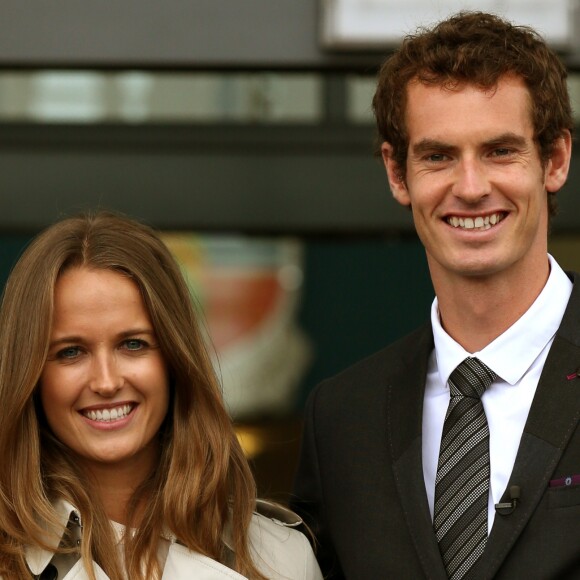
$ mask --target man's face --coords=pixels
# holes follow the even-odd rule
[[[409,145],[405,180],[401,180],[388,143],[383,144],[383,154],[394,197],[402,204],[411,206],[417,232],[424,245],[434,281],[442,276],[449,280],[456,276],[490,276],[507,270],[525,272],[546,260],[548,220],[547,191],[556,191],[565,183],[570,155],[569,135],[557,142],[554,154],[547,164],[542,163],[534,136],[529,92],[521,78],[506,76],[501,79],[495,89],[485,91],[468,84],[449,90],[439,86],[413,82],[409,85],[406,117]]]

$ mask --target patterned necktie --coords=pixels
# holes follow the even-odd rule
[[[452,373],[449,379],[451,397],[444,424],[435,485],[434,527],[440,550],[449,578],[453,580],[463,579],[483,552],[487,538],[487,519],[490,469],[489,454],[489,428],[481,400],[483,393],[498,376],[477,358],[468,357]]]

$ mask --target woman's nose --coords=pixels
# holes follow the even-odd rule
[[[104,396],[113,396],[123,385],[124,380],[115,356],[109,353],[96,355],[92,365],[92,376],[90,382],[90,386],[91,390]]]

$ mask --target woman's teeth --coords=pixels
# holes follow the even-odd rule
[[[128,404],[110,409],[94,410],[84,411],[83,415],[89,419],[94,421],[109,422],[125,418],[132,410],[133,406],[129,404]]]

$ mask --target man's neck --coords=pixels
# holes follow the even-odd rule
[[[549,275],[549,263],[546,256],[545,264],[523,275],[515,269],[497,276],[479,277],[457,277],[453,278],[433,276],[433,283],[438,299],[439,310],[442,326],[449,335],[467,351],[471,353],[481,350],[513,325],[530,307],[544,288]]]

